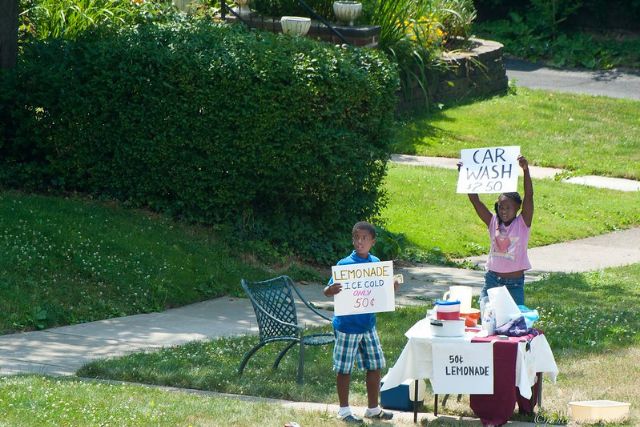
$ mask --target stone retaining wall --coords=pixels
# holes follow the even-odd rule
[[[426,105],[439,103],[448,104],[459,102],[463,100],[503,93],[508,90],[508,81],[503,61],[503,44],[493,41],[478,39],[470,39],[474,46],[470,51],[450,53],[446,54],[444,60],[448,65],[446,69],[429,76],[428,101],[423,91],[416,82],[405,94],[399,93],[400,102],[398,107],[400,111],[422,108]]]

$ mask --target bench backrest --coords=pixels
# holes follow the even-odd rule
[[[281,276],[276,278],[258,282],[249,282],[243,279],[241,283],[243,288],[251,300],[256,316],[258,324],[260,340],[262,341],[268,339],[286,336],[289,337],[298,337],[298,330],[294,325],[298,325],[295,302],[293,296],[291,279],[286,276]],[[290,325],[283,325],[272,319],[275,318]]]

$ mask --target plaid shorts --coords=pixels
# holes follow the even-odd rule
[[[376,329],[374,328],[367,332],[359,334],[346,333],[335,330],[336,338],[333,354],[333,370],[338,373],[343,374],[350,374],[353,367],[354,361],[356,361],[360,369],[373,370],[378,370],[385,367],[385,359]]]

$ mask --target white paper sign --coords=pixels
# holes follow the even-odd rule
[[[388,260],[383,262],[367,263],[333,266],[332,273],[333,283],[342,283],[342,291],[334,296],[334,314],[339,315],[348,315],[391,311],[395,311],[395,298],[393,280],[393,262]]]
[[[457,188],[457,193],[494,193],[513,192],[517,191],[517,181],[519,170],[519,166],[517,158],[520,152],[520,146],[507,146],[505,147],[493,147],[461,150],[461,156],[462,166],[460,170]]]
[[[493,361],[493,343],[474,343],[463,341],[456,343],[438,343],[434,341],[432,349],[433,359],[433,374],[431,381],[434,394],[493,394],[493,380],[494,376]]]

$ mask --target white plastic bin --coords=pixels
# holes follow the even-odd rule
[[[599,421],[608,422],[620,420],[629,417],[629,412],[630,404],[628,403],[605,400],[594,400],[590,401],[576,401],[568,403],[570,417],[577,422],[595,422]]]

